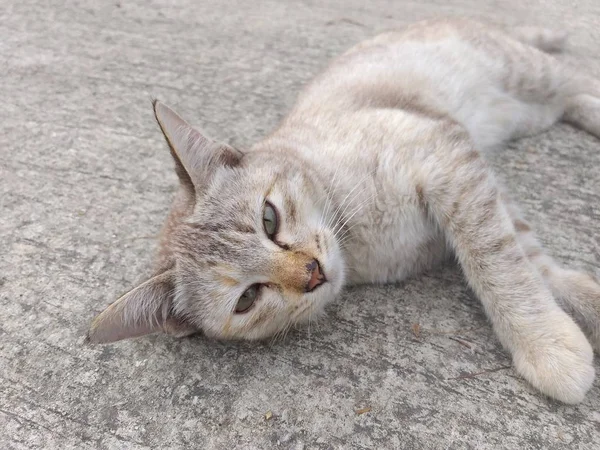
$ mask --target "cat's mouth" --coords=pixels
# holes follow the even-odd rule
[[[307,265],[307,268],[310,273],[310,278],[307,284],[306,288],[306,292],[312,292],[320,286],[328,281],[324,273],[318,260],[314,259],[311,263]]]

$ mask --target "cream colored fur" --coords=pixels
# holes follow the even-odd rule
[[[245,152],[212,143],[160,102],[155,105],[156,116],[174,155],[182,186],[165,227],[154,277],[113,304],[95,320],[90,331],[90,341],[106,342],[156,331],[182,335],[198,330],[220,338],[260,338],[284,332],[291,324],[311,318],[347,284],[398,281],[432,267],[454,254],[469,284],[482,303],[499,340],[512,355],[517,372],[542,392],[569,404],[581,401],[594,380],[592,346],[600,351],[600,286],[591,276],[563,268],[543,252],[532,231],[491,172],[482,155],[513,138],[539,133],[562,118],[600,138],[600,83],[567,68],[545,51],[560,51],[565,35],[535,28],[505,30],[466,20],[439,20],[416,24],[403,31],[383,34],[357,46],[340,57],[301,94],[297,104],[275,132]],[[329,282],[313,292],[293,291],[296,274],[303,283],[305,257],[319,260]],[[275,243],[265,237],[260,225],[261,206],[267,199],[281,211],[282,228]],[[250,313],[234,314],[237,298],[254,282],[265,286]]]

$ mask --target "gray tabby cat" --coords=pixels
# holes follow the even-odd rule
[[[600,83],[562,65],[546,52],[561,50],[565,36],[542,29],[522,28],[507,31],[467,20],[438,20],[415,24],[404,31],[384,33],[349,50],[304,90],[295,107],[275,132],[245,152],[209,140],[161,102],[154,102],[154,112],[174,158],[180,186],[163,230],[154,275],[113,303],[93,321],[88,338],[92,343],[109,342],[161,331],[180,337],[199,331],[217,338],[263,339],[321,312],[346,284],[397,282],[432,267],[452,255],[458,260],[472,289],[480,299],[501,343],[511,353],[517,371],[541,392],[567,403],[580,403],[594,378],[592,346],[600,351],[600,286],[590,275],[563,268],[544,252],[524,219],[495,178],[481,154],[510,139],[537,133],[563,119],[600,138]]]

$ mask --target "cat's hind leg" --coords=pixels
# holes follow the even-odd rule
[[[422,179],[428,180],[419,189],[429,214],[436,220],[453,248],[469,284],[481,301],[499,339],[512,355],[516,370],[534,386],[545,394],[567,403],[580,402],[594,380],[593,351],[583,332],[567,313],[560,308],[543,278],[530,261],[519,239],[516,228],[493,175],[468,137],[456,137],[451,141],[432,152],[422,164]]]
[[[467,129],[477,148],[483,151],[491,150],[510,140],[537,134],[547,129],[560,120],[564,113],[570,93],[566,88],[571,86],[570,73],[556,58],[541,49],[549,50],[560,46],[561,37],[546,30],[524,28],[508,33],[494,29],[473,27],[465,37],[472,53],[465,52],[472,60],[470,65],[477,68],[476,76],[462,77],[459,86],[460,96],[445,97],[450,115]]]
[[[470,116],[462,117],[463,112],[458,110],[457,118],[464,124],[481,150],[508,140],[536,134],[545,130],[561,119],[600,138],[600,81],[580,73],[549,54],[563,49],[566,37],[565,33],[534,27],[520,27],[509,30],[507,34],[483,32],[479,37],[480,41],[495,48],[502,63],[495,65],[488,60],[485,67],[493,68],[486,79],[495,80],[486,95],[481,97],[475,109],[478,113]]]
[[[508,211],[512,218],[519,240],[529,259],[543,277],[561,307],[570,314],[587,333],[596,351],[600,353],[600,283],[589,274],[574,270],[563,268],[544,251],[527,222],[516,205],[505,196]],[[564,112],[562,120],[600,138],[600,81],[587,76],[563,69],[563,77],[569,81],[563,84],[566,91]],[[522,42],[547,52],[558,52],[564,50],[567,33],[535,27],[516,27],[511,35]]]
[[[509,30],[509,34],[520,42],[537,48],[545,52],[552,53],[562,52],[565,48],[568,35],[567,32],[532,26],[519,26]]]
[[[560,306],[573,317],[588,335],[595,350],[600,353],[600,285],[590,274],[570,269],[564,268],[546,253],[536,237],[531,227],[521,213],[518,207],[503,194],[508,211],[513,221],[513,225],[517,233],[517,237],[527,257],[542,276]]]
[[[600,86],[596,89],[591,89],[589,93],[576,94],[572,96],[567,100],[567,104],[563,118],[564,121],[573,125],[591,134],[600,139]],[[595,80],[591,81],[588,80],[587,83],[594,84]],[[581,83],[586,83],[586,80]]]
[[[537,108],[529,108],[530,114],[534,109],[545,112],[545,108],[539,109],[541,105],[554,105],[563,113],[555,118],[571,124],[595,136],[600,138],[600,81],[564,66],[562,62],[545,53],[564,51],[567,35],[563,32],[534,27],[517,27],[509,34],[527,46],[521,49],[514,47],[515,54],[521,53],[528,56],[535,65],[524,70],[516,70],[513,78],[516,82],[507,91],[514,93],[516,98]],[[532,134],[539,129],[545,128],[543,120],[540,125],[525,129],[523,134]],[[536,51],[526,47],[534,47],[542,52]],[[519,133],[515,133],[514,137],[519,137]],[[546,126],[553,121],[546,122]]]

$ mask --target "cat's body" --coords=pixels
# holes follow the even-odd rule
[[[593,382],[592,349],[585,336],[568,314],[586,331],[593,346],[600,350],[600,286],[588,275],[563,269],[541,250],[530,229],[487,167],[482,154],[510,139],[540,132],[562,118],[600,137],[600,84],[568,70],[543,50],[559,50],[564,36],[537,29],[502,30],[470,21],[446,20],[417,24],[402,32],[386,33],[348,50],[308,87],[277,130],[246,153],[208,141],[162,104],[155,104],[155,113],[176,160],[181,188],[164,231],[155,277],[127,294],[101,314],[90,330],[91,341],[104,342],[160,330],[181,336],[199,329],[213,336],[231,338],[260,338],[279,332],[319,311],[346,284],[399,281],[430,268],[453,254],[482,303],[502,344],[511,352],[517,371],[543,392],[568,403],[580,401]]]
[[[569,74],[548,55],[507,36],[499,30],[474,22],[458,20],[418,23],[406,31],[385,33],[358,45],[347,52],[309,86],[277,131],[253,148],[274,151],[292,151],[319,165],[319,172],[327,181],[335,178],[330,193],[338,204],[351,192],[344,205],[346,212],[353,213],[355,208],[362,209],[349,222],[353,239],[348,239],[346,256],[350,283],[399,281],[434,265],[448,255],[443,233],[421,205],[419,190],[440,168],[435,166],[430,173],[422,161],[433,147],[443,148],[465,138],[461,133],[466,129],[474,148],[482,152],[488,151],[509,139],[537,133],[555,123],[563,114],[568,93],[559,89]],[[564,36],[533,29],[515,30],[521,36],[552,48],[560,44]]]

